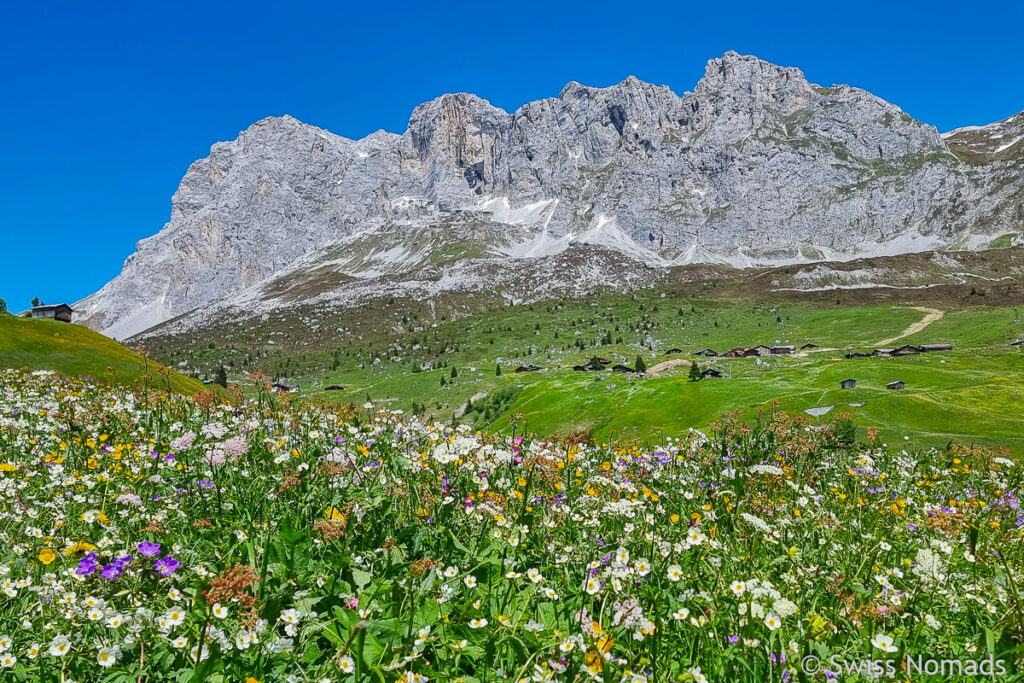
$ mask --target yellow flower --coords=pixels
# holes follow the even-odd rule
[[[51,564],[56,558],[56,554],[53,550],[49,548],[45,548],[38,554],[38,559],[42,564],[47,565]]]
[[[64,551],[66,555],[71,555],[82,552],[88,552],[97,548],[96,546],[88,542],[82,541],[81,540],[70,546]]]
[[[13,472],[17,470],[17,468],[14,464],[3,462],[5,463],[0,463],[0,472]]]
[[[249,676],[245,681],[245,683],[260,683],[260,681],[254,677]]]

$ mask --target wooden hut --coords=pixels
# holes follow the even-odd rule
[[[886,384],[886,388],[889,390],[901,390],[905,389],[905,383],[902,381],[894,381]]]
[[[538,371],[542,369],[542,367],[532,364],[527,365],[523,365],[516,368],[514,372],[519,373]]]
[[[709,348],[698,350],[693,355],[709,357],[717,357],[718,353],[713,349]]]
[[[701,379],[717,378],[721,378],[722,376],[721,372],[715,369],[711,368],[706,368],[701,373]]]
[[[776,355],[789,355],[793,353],[795,349],[795,345],[776,345],[771,348],[771,354]]]
[[[852,378],[848,378],[843,380],[842,380],[840,384],[842,389],[856,389],[856,380]]]
[[[49,319],[71,323],[72,317],[73,309],[65,303],[53,305],[43,305],[31,307],[31,318]]]
[[[617,364],[612,367],[612,372],[625,374],[628,373],[636,373],[635,369],[629,367],[623,364]]]
[[[923,344],[918,347],[921,353],[941,351],[951,351],[955,348],[952,344],[944,343],[939,343],[937,344]]]

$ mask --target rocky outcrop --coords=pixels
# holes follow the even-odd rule
[[[613,87],[593,88],[570,82],[558,97],[532,102],[510,114],[471,94],[446,95],[417,107],[403,136],[380,131],[356,142],[287,117],[260,120],[231,142],[214,144],[209,157],[192,164],[173,198],[171,220],[158,234],[140,242],[119,276],[76,306],[80,320],[119,339],[211,302],[249,292],[312,263],[331,266],[347,278],[413,270],[456,252],[466,259],[536,259],[583,245],[597,245],[654,268],[689,262],[718,262],[736,266],[830,260],[918,251],[942,246],[979,247],[1004,234],[1019,234],[1022,226],[1020,157],[961,132],[945,141],[933,127],[914,120],[895,106],[852,86],[821,87],[808,83],[800,71],[732,53],[710,61],[695,90],[682,96],[631,77]]]

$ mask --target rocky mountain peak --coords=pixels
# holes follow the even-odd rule
[[[703,261],[742,266],[842,259],[934,249],[947,245],[983,247],[995,236],[1022,232],[1024,177],[1013,163],[1023,145],[1016,117],[984,131],[960,131],[948,138],[956,157],[934,128],[915,121],[895,106],[855,87],[810,85],[799,70],[730,51],[708,63],[703,79],[683,96],[631,76],[606,88],[569,82],[558,96],[527,103],[511,114],[470,93],[446,94],[415,108],[403,135],[380,131],[354,142],[286,115],[262,119],[191,166],[173,197],[170,222],[157,234],[141,241],[119,276],[76,306],[80,320],[120,339],[215,301],[239,298],[264,308],[286,304],[276,283],[316,278],[289,302],[321,296],[344,303],[355,299],[354,281],[367,296],[384,289],[401,296],[395,277],[420,278],[433,288],[500,287],[500,278],[471,283],[471,273],[521,271],[526,260],[552,257],[585,246],[649,269]],[[544,292],[575,286],[583,274],[559,269],[551,273]]]

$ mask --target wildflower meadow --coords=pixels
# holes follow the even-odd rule
[[[0,680],[33,681],[607,681],[723,681],[866,680],[879,674],[848,664],[870,660],[893,667],[896,680],[926,680],[906,670],[908,657],[1003,663],[1008,681],[1020,670],[1024,517],[1018,503],[1022,470],[1003,450],[966,446],[911,452],[869,436],[858,443],[850,420],[839,415],[823,426],[779,412],[725,416],[709,429],[680,438],[652,436],[636,443],[594,442],[582,435],[534,436],[518,423],[498,437],[369,407],[325,407],[262,393],[225,399],[135,392],[78,379],[4,371],[0,387]],[[972,679],[968,669],[940,679]]]

